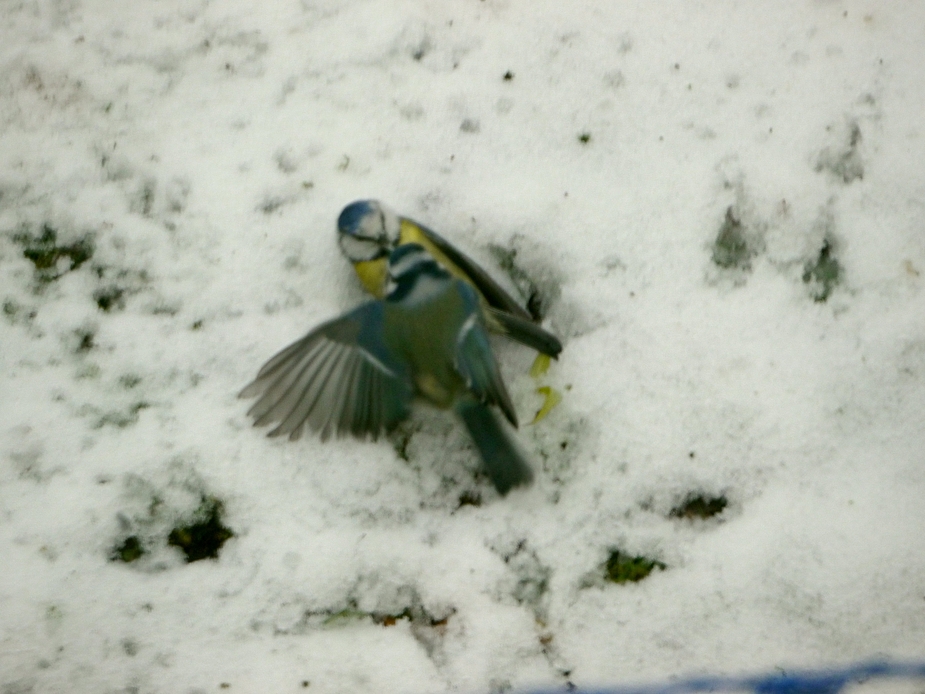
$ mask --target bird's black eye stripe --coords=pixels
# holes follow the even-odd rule
[[[388,255],[389,251],[388,247],[383,246],[378,239],[345,234],[340,236],[338,240],[342,250],[347,258],[354,262],[377,260]]]

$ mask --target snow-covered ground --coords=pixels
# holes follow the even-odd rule
[[[668,680],[689,673],[740,673],[839,664],[870,657],[914,658],[925,650],[925,2],[837,1],[667,3],[359,0],[138,0],[38,0],[0,3],[0,692],[439,692]],[[538,472],[532,488],[497,497],[457,421],[425,407],[389,441],[272,441],[251,426],[237,393],[272,352],[365,298],[335,243],[334,223],[341,208],[356,198],[377,198],[446,235],[512,287],[534,294],[566,349],[546,375],[534,380],[529,350],[498,340],[499,358],[523,423],[541,406],[543,385],[564,395],[549,416],[517,433]],[[654,570],[639,582],[608,581],[617,556]],[[197,546],[215,558],[184,562]]]

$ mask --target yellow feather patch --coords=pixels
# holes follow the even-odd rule
[[[535,379],[539,378],[541,376],[546,374],[551,364],[551,356],[542,353],[538,353],[530,369],[530,376]]]
[[[544,403],[537,412],[530,424],[535,424],[547,416],[551,410],[561,402],[562,396],[560,392],[549,386],[544,386],[536,389],[537,393],[544,396]]]
[[[370,261],[361,261],[354,264],[354,268],[357,275],[367,292],[380,299],[384,297],[387,285],[388,269],[388,263],[387,258],[382,258]]]

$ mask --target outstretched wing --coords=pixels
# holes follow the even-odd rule
[[[497,361],[491,348],[487,332],[483,324],[478,310],[473,310],[459,332],[456,345],[455,366],[458,372],[463,378],[468,388],[480,402],[497,405],[511,424],[517,428],[518,424],[516,413],[501,375]],[[478,301],[473,298],[476,306]]]
[[[253,417],[255,426],[278,423],[268,436],[288,435],[291,440],[299,439],[307,427],[319,433],[322,439],[349,434],[359,437],[370,435],[375,439],[384,430],[389,430],[407,416],[413,395],[413,386],[404,364],[391,356],[382,341],[382,302],[369,302],[345,315],[321,325],[271,358],[261,369],[254,381],[242,390],[239,397],[259,397],[247,413]]]

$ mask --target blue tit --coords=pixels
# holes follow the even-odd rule
[[[533,322],[529,313],[475,262],[434,231],[408,218],[400,217],[376,200],[365,200],[352,203],[343,209],[338,219],[339,244],[343,254],[351,261],[364,288],[372,295],[382,299],[385,295],[388,282],[388,258],[393,249],[405,244],[413,243],[422,245],[435,260],[454,276],[466,282],[476,290],[483,304],[486,324],[491,331],[503,334],[544,354],[557,358],[562,348],[559,339]]]
[[[388,289],[384,299],[370,301],[340,317],[324,323],[271,358],[239,396],[258,398],[248,412],[256,425],[277,424],[268,434],[298,439],[308,428],[320,434],[322,440],[335,436],[377,437],[409,416],[411,403],[416,396],[444,409],[453,409],[463,422],[497,491],[503,495],[514,487],[531,483],[533,473],[490,406],[497,406],[512,426],[517,427],[516,414],[488,339],[483,309],[477,293],[468,283],[452,277],[420,244],[401,244],[387,258]]]

